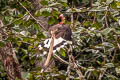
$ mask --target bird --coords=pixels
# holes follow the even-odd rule
[[[65,16],[62,14],[60,14],[58,18],[59,23],[54,25],[50,27],[48,31],[49,35],[49,38],[45,39],[44,42],[43,42],[38,45],[38,49],[41,50],[43,50],[44,48],[43,54],[47,54],[49,52],[50,44],[52,40],[51,36],[52,38],[52,36],[51,32],[54,31],[55,31],[54,34],[55,34],[54,38],[55,36],[54,40],[53,49],[53,53],[52,51],[53,54],[60,51],[60,49],[65,47],[66,45],[71,44],[72,44],[72,31],[69,25],[68,24],[64,24],[65,20]]]

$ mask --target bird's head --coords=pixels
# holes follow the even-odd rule
[[[63,24],[65,22],[65,18],[63,14],[60,14],[59,19],[58,17],[59,23],[59,24]]]

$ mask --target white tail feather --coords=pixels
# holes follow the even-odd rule
[[[56,38],[54,39],[53,52],[54,53],[57,51],[61,50],[60,49],[65,47],[66,45],[71,44],[72,44],[72,41],[67,41],[61,37],[57,39]],[[46,39],[44,42],[45,43],[41,45],[41,43],[38,47],[40,51],[41,50],[44,48],[48,49],[48,50],[43,52],[43,54],[47,54],[48,52],[46,51],[49,51],[50,44],[51,42],[51,38]],[[55,47],[55,51],[54,49]]]

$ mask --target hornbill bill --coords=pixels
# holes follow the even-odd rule
[[[52,51],[53,55],[57,50],[59,52],[62,47],[63,49],[66,45],[71,44],[72,44],[72,40],[71,35],[72,37],[72,32],[69,26],[70,25],[64,24],[63,23],[65,19],[64,15],[62,14],[61,14],[58,19],[59,21],[59,23],[49,28],[49,31],[48,29],[50,36],[50,38],[47,38],[44,42],[39,44],[38,46],[39,50],[40,50],[44,49],[43,54],[47,54],[48,52],[48,57],[49,55],[48,51],[49,53],[50,49],[48,48],[51,48],[51,42],[52,44],[52,48],[53,46]],[[54,33],[54,37],[53,35]],[[53,37],[55,38],[52,38]],[[52,40],[53,39],[55,40]]]

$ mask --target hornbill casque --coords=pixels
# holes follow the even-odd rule
[[[49,55],[50,49],[48,48],[51,48],[52,39],[55,39],[53,41],[52,48],[53,46],[52,51],[53,54],[57,52],[58,51],[59,52],[61,48],[63,48],[68,45],[71,44],[72,44],[72,40],[71,35],[72,37],[72,32],[70,26],[66,24],[64,24],[65,18],[63,14],[60,14],[59,19],[58,17],[59,23],[51,27],[50,27],[48,31],[49,31],[50,37],[46,39],[44,39],[46,40],[38,45],[39,50],[40,50],[44,49],[43,54],[47,54],[47,52],[49,57]],[[45,66],[47,65],[46,63]],[[54,33],[54,37],[53,35]]]

